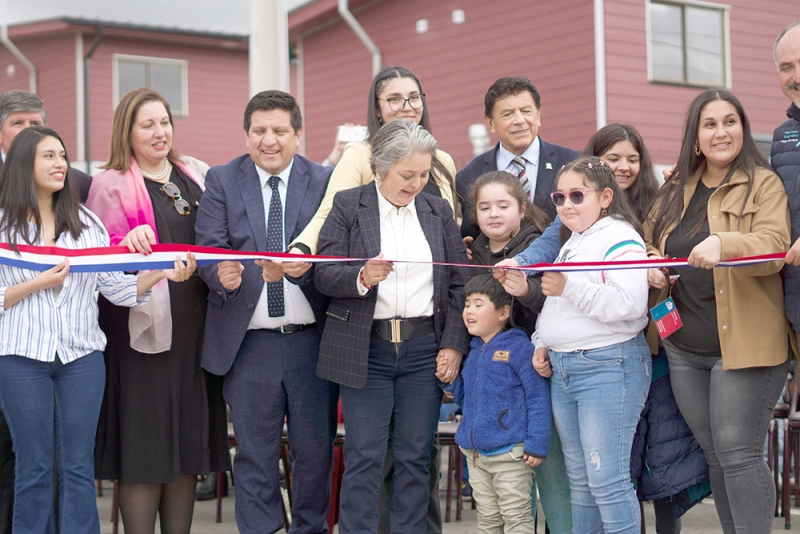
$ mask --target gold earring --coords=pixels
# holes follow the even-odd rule
[[[701,151],[699,147],[700,146],[696,144],[695,147],[695,153],[698,158],[701,154]]]

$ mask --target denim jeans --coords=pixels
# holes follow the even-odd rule
[[[96,534],[100,532],[94,483],[94,450],[96,429],[105,386],[105,369],[102,353],[93,352],[66,365],[57,360],[48,363],[18,356],[0,356],[0,405],[6,416],[16,457],[15,496],[13,514],[14,532],[37,534],[52,532],[51,513],[53,509],[53,483],[52,472],[54,449],[59,480],[58,531],[73,534]]]
[[[629,341],[591,350],[571,352],[550,352],[553,371],[551,390],[554,419],[562,444],[570,487],[574,534],[620,533],[637,534],[641,531],[640,507],[630,476],[630,455],[635,430],[648,393],[651,380],[651,356],[643,335],[639,334]]]
[[[361,389],[340,387],[346,435],[344,448],[345,466],[341,490],[339,532],[345,534],[377,532],[379,523],[379,492],[386,455],[387,439],[392,445],[394,461],[394,479],[390,508],[391,532],[397,534],[426,533],[426,516],[430,495],[430,460],[442,396],[435,373],[438,348],[434,333],[397,344],[375,339],[370,340],[367,384]],[[393,420],[393,434],[389,436],[389,427]]]
[[[771,532],[776,497],[774,483],[763,456],[763,445],[773,410],[787,377],[789,361],[773,367],[759,367],[724,371],[721,357],[695,355],[678,348],[665,339],[664,344],[668,356],[673,393],[683,416],[702,449],[708,464],[713,497],[724,534],[743,533],[758,534]]]

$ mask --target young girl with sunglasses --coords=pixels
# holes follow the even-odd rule
[[[533,338],[536,349],[533,365],[543,376],[552,376],[551,391],[555,424],[561,438],[570,486],[574,531],[589,534],[607,532],[638,534],[642,528],[639,505],[630,476],[630,453],[635,430],[649,390],[651,367],[650,351],[642,332],[647,323],[648,282],[646,270],[603,270],[595,271],[545,272],[542,276],[542,291],[547,296]],[[583,157],[567,165],[558,175],[555,192],[551,193],[566,239],[555,262],[608,262],[647,259],[638,219],[616,182],[612,169],[597,157]]]

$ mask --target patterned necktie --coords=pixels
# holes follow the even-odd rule
[[[278,188],[280,177],[276,176],[272,176],[267,180],[272,192],[269,209],[267,228],[267,252],[283,252],[283,221],[282,206]],[[268,317],[279,317],[283,316],[285,312],[284,305],[284,296],[283,279],[276,282],[267,283]]]
[[[517,176],[521,183],[524,191],[528,196],[530,194],[531,186],[529,181],[526,175],[526,159],[520,156],[516,156],[511,162],[518,171]]]

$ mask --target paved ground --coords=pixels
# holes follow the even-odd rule
[[[235,491],[231,491],[230,496],[223,499],[222,522],[217,525],[215,518],[216,505],[215,501],[200,502],[196,504],[192,533],[197,534],[232,534],[237,532],[234,515]],[[684,516],[682,534],[715,534],[721,532],[712,499],[707,499],[702,503],[696,506]],[[477,525],[475,511],[470,509],[469,503],[465,503],[465,509],[460,522],[445,523],[442,534],[468,534],[477,533]],[[112,534],[112,524],[109,519],[111,515],[111,483],[104,482],[104,497],[97,500],[103,534]],[[645,521],[651,534],[655,533],[654,518],[651,506],[645,504]],[[800,508],[793,508],[791,517],[792,521],[792,532],[800,532]],[[774,522],[774,532],[784,532],[784,518],[776,518]],[[442,511],[445,509],[444,491],[442,493]],[[539,533],[543,533],[544,529],[540,524]],[[119,532],[124,533],[121,523]],[[156,532],[161,532],[157,527]]]

